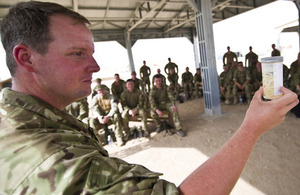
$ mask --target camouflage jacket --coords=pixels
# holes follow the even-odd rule
[[[182,75],[182,83],[192,83],[193,81],[193,74],[190,72],[184,72]]]
[[[110,116],[110,117],[119,112],[118,107],[118,102],[113,95],[109,94],[106,94],[103,96],[99,94],[97,94],[97,95],[93,97],[91,104],[92,112],[94,117],[97,117]]]
[[[107,153],[98,142],[91,128],[86,125],[64,111],[59,110],[41,100],[29,95],[4,89],[0,103],[0,147],[1,151],[0,156],[0,194],[113,194],[178,194],[176,186],[163,180],[158,179],[160,174],[152,172],[140,165],[129,164],[119,159],[108,157]]]
[[[248,71],[244,68],[243,71],[238,71],[240,70],[235,71],[233,76],[233,80],[236,80],[238,83],[243,84],[247,81],[245,80],[249,80],[250,82],[251,78],[251,77]]]
[[[202,81],[201,74],[199,74],[195,73],[193,79],[194,83],[197,85],[201,83]]]
[[[159,105],[165,105],[166,103],[170,103],[175,104],[175,100],[174,95],[170,87],[166,86],[167,85],[163,86],[163,84],[159,90],[155,85],[151,90],[149,96],[150,106],[152,110],[155,110],[161,106]]]
[[[112,83],[111,88],[112,96],[113,94],[115,98],[119,100],[122,92],[123,92],[126,87],[125,88],[125,84],[126,84],[124,80],[120,79],[118,84],[115,82]]]
[[[143,65],[140,69],[140,77],[141,79],[148,78],[149,78],[149,77],[151,73],[151,69],[147,66],[145,66]]]
[[[87,124],[88,124],[89,110],[89,106],[87,100],[87,98],[84,98],[79,100],[75,102],[74,102],[66,107],[66,111],[70,114],[74,116],[78,119],[82,121]]]
[[[169,75],[169,71],[170,69],[174,69],[176,74],[178,73],[178,65],[172,62],[168,62],[170,63],[166,64],[164,70],[167,75]]]
[[[121,103],[124,109],[129,111],[131,109],[138,108],[136,109],[144,108],[145,97],[144,96],[140,90],[136,89],[134,89],[131,93],[130,91],[126,89],[121,95]]]

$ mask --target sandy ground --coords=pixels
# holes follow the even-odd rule
[[[203,98],[190,100],[178,105],[183,128],[187,133],[187,137],[181,138],[176,135],[165,135],[165,131],[156,135],[154,123],[149,123],[148,126],[151,132],[151,138],[133,139],[127,142],[125,146],[121,147],[113,146],[105,146],[111,156],[119,157],[131,163],[141,164],[153,171],[164,173],[162,178],[172,182],[178,185],[198,166],[215,153],[233,134],[242,122],[248,105],[227,105],[221,104],[223,115],[216,117],[210,117],[204,114]],[[284,122],[273,130],[268,132],[262,136],[256,145],[242,174],[231,194],[234,195],[296,195],[300,194],[300,119],[297,119],[292,113],[288,113]],[[135,123],[131,123],[131,125],[140,125]]]

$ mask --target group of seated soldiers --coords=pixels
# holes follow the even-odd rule
[[[223,65],[223,70],[219,77],[219,82],[221,99],[225,99],[225,104],[236,104],[239,102],[243,103],[244,102],[250,103],[253,94],[262,84],[262,66],[260,62],[256,58],[253,62],[248,64],[248,67],[244,67],[243,62],[237,62],[233,61],[232,63]],[[300,90],[300,52],[296,61],[291,64],[290,69],[285,65],[283,63],[283,83],[284,87],[288,88],[295,92],[299,94]]]
[[[164,114],[169,114],[175,129],[171,128],[167,129],[169,134],[176,134],[183,138],[186,134],[182,129],[181,123],[179,117],[178,110],[176,103],[180,89],[178,82],[178,66],[169,59],[169,63],[166,65],[166,69],[170,85],[166,85],[166,77],[160,73],[160,69],[158,69],[156,74],[152,77],[152,87],[148,86],[150,82],[149,76],[151,72],[146,65],[146,61],[140,69],[141,75],[141,79],[137,79],[135,70],[131,74],[131,78],[126,81],[122,80],[118,74],[114,74],[114,81],[109,89],[106,85],[102,84],[100,78],[96,79],[97,84],[93,90],[91,103],[89,108],[87,98],[82,99],[70,105],[66,108],[67,111],[92,127],[98,137],[99,141],[105,144],[109,143],[113,132],[118,146],[124,145],[131,135],[135,132],[138,137],[149,137],[149,132],[147,128],[147,118],[151,117],[156,126],[156,132],[159,133],[166,128],[166,124],[160,120]],[[186,98],[192,98],[193,88],[197,86],[196,94],[200,97],[201,76],[199,68],[194,77],[187,67],[186,72],[182,74],[182,82]],[[141,120],[141,126],[133,129],[129,129],[129,120]],[[92,116],[88,115],[88,110],[92,110]],[[113,131],[108,127],[114,123]]]

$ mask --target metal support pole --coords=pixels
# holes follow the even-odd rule
[[[131,49],[132,47],[130,37],[130,32],[125,32],[125,42],[128,55],[130,66],[130,70],[131,72],[136,70],[135,69],[135,68],[133,60],[132,49]]]
[[[203,0],[195,0],[197,5],[196,18],[196,27],[199,46],[200,61],[202,78],[203,86],[203,92],[205,107],[205,114],[213,116],[214,115],[220,115],[221,113],[220,98],[219,89],[218,76],[216,68],[216,63],[213,32],[212,24],[211,5],[211,1]]]

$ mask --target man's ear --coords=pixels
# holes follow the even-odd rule
[[[13,52],[14,58],[17,64],[23,68],[30,72],[34,72],[33,63],[32,65],[31,56],[31,50],[28,46],[21,44],[19,44],[14,47]]]

